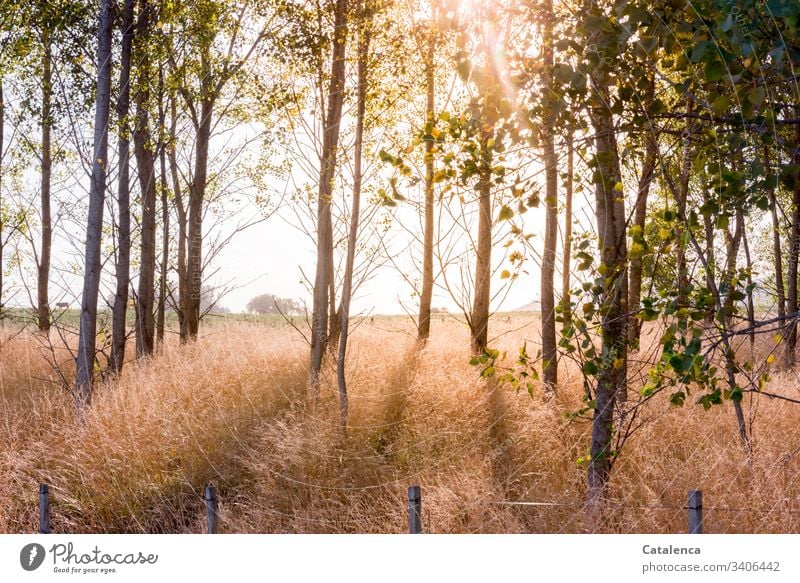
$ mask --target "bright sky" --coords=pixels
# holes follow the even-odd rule
[[[287,213],[281,213],[240,233],[220,254],[214,266],[220,268],[214,280],[219,286],[231,280],[236,287],[220,302],[234,311],[243,311],[248,301],[256,295],[267,292],[283,297],[301,299],[311,303],[311,296],[301,281],[304,273],[310,278],[314,277],[315,257],[315,243],[310,237],[288,222],[295,218]],[[403,276],[391,263],[380,267],[373,278],[358,290],[353,306],[354,312],[365,313],[371,311],[377,314],[404,314],[403,305],[414,314],[417,310],[416,298],[412,297],[412,289],[404,280]],[[513,310],[538,299],[540,282],[538,265],[528,264],[529,275],[522,274],[513,284],[505,300],[494,304],[494,309]],[[543,213],[535,208],[525,215],[527,228],[538,235],[543,231]],[[433,305],[455,311],[459,309],[445,290],[435,289]],[[408,235],[395,225],[384,240],[401,249],[405,246]],[[410,263],[410,251],[406,250],[394,257],[398,263]],[[495,257],[502,257],[502,249],[495,249]],[[499,278],[492,284],[501,285]],[[413,277],[418,275],[405,272]]]

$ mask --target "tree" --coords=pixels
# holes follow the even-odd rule
[[[281,298],[272,294],[266,293],[253,298],[248,302],[246,307],[247,311],[261,315],[275,315],[282,314],[288,316],[295,316],[303,313],[303,307],[298,301],[293,299]]]
[[[109,368],[119,373],[123,368],[127,336],[126,323],[128,300],[128,288],[130,281],[130,255],[131,239],[130,216],[130,175],[129,152],[130,144],[128,119],[130,99],[130,81],[131,59],[134,30],[134,10],[135,0],[125,0],[122,18],[122,34],[119,85],[119,95],[116,107],[116,111],[120,134],[118,145],[119,169],[117,200],[118,214],[116,275],[116,289],[112,310],[112,342]]]
[[[542,39],[543,47],[542,52],[544,73],[542,81],[542,89],[545,94],[543,100],[545,104],[542,131],[543,160],[545,168],[545,202],[546,208],[544,246],[542,257],[541,284],[542,350],[543,385],[546,393],[554,393],[557,385],[557,359],[554,282],[557,246],[558,228],[558,177],[557,158],[555,148],[555,109],[548,104],[559,96],[553,92],[553,83],[550,72],[554,66],[554,48],[553,29],[555,17],[551,0],[547,0],[543,8]]]
[[[156,145],[150,125],[152,70],[150,52],[150,38],[155,16],[153,5],[147,0],[140,0],[140,12],[137,25],[137,35],[138,75],[135,94],[136,112],[133,134],[134,146],[141,194],[142,208],[138,289],[136,300],[136,346],[137,356],[147,356],[153,354],[155,339],[155,323],[154,319],[155,295],[156,217]]]
[[[179,304],[178,312],[182,341],[195,340],[198,333],[201,314],[200,303],[203,278],[203,221],[209,177],[209,148],[213,131],[219,120],[215,119],[216,109],[226,89],[236,80],[236,85],[242,85],[245,80],[238,78],[265,38],[276,14],[271,3],[247,2],[238,7],[214,0],[198,0],[184,6],[170,5],[170,10],[165,9],[164,19],[178,24],[183,33],[169,54],[171,72],[170,85],[175,87],[189,116],[194,135],[193,166],[191,170],[185,199],[179,181],[175,155],[169,155],[180,231],[178,254]],[[174,102],[172,106],[173,118],[171,141],[175,142],[174,130],[178,111]],[[243,26],[251,18],[259,24],[256,30]]]
[[[163,344],[165,328],[165,316],[167,300],[170,251],[170,214],[168,177],[166,159],[166,93],[163,72],[159,72],[159,132],[160,138],[158,147],[160,167],[160,188],[162,233],[159,288],[156,323],[156,335],[158,343]]]
[[[317,200],[317,259],[313,301],[309,386],[312,392],[317,392],[323,357],[328,347],[329,335],[329,309],[336,315],[333,275],[333,230],[331,210],[331,199],[336,166],[345,87],[345,63],[348,27],[348,0],[336,0],[334,7],[330,78],[327,99],[327,110],[323,118],[324,131]]]
[[[79,339],[76,357],[76,402],[80,408],[90,404],[95,367],[97,309],[101,272],[101,250],[108,153],[108,125],[110,113],[111,79],[111,47],[114,9],[111,0],[100,0],[98,15],[96,98],[94,126],[94,142],[84,264],[84,279],[81,306]]]
[[[432,134],[435,124],[435,66],[439,7],[437,2],[431,2],[431,16],[425,40],[420,43],[420,51],[424,53],[426,101],[425,175],[424,188],[425,193],[424,216],[422,290],[421,288],[418,324],[418,340],[425,342],[430,334],[431,309],[434,281],[433,267],[434,227],[435,167],[434,152],[436,140]]]
[[[50,327],[50,313],[48,288],[49,284],[52,238],[51,193],[52,153],[51,139],[52,117],[51,105],[53,89],[52,69],[53,63],[53,52],[51,25],[50,19],[54,17],[49,12],[47,3],[43,3],[44,9],[41,13],[40,41],[42,46],[42,71],[41,123],[41,241],[37,287],[37,323],[40,331],[47,332]]]
[[[795,184],[792,190],[793,194],[792,203],[791,227],[787,265],[787,279],[788,283],[786,312],[791,317],[787,324],[785,335],[784,362],[787,367],[793,367],[796,359],[797,333],[797,313],[800,308],[800,298],[798,292],[798,259],[800,255],[800,175],[795,175]],[[794,145],[796,149],[794,159],[794,164],[800,167],[800,123],[795,128],[795,138]]]
[[[340,309],[341,315],[341,327],[339,341],[337,363],[337,378],[339,394],[340,427],[345,428],[347,424],[348,410],[348,401],[345,364],[349,335],[350,309],[353,287],[353,278],[359,222],[361,217],[360,211],[362,183],[363,179],[362,163],[369,70],[369,63],[372,21],[374,7],[370,0],[359,1],[357,8],[358,18],[357,69],[358,79],[357,83],[356,128],[354,155],[354,179],[349,233],[348,238],[346,264]]]

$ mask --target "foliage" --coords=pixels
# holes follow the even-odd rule
[[[246,307],[247,311],[253,313],[261,315],[270,314],[280,314],[288,316],[302,315],[306,308],[298,301],[294,299],[281,298],[269,293],[264,293],[253,298],[248,302]]]

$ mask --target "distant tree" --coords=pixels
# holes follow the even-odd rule
[[[303,307],[301,303],[294,299],[281,298],[272,294],[264,293],[251,299],[246,306],[247,311],[261,315],[270,314],[298,315],[303,312]]]

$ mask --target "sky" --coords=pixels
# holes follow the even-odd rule
[[[219,270],[213,279],[219,286],[235,286],[220,300],[221,304],[233,311],[244,311],[248,301],[255,296],[264,293],[311,302],[311,295],[302,282],[304,274],[313,279],[315,264],[315,242],[290,222],[292,218],[281,213],[240,233],[220,253],[212,268]],[[358,289],[353,301],[353,313],[394,314],[405,314],[404,306],[414,314],[418,308],[411,287],[395,266],[386,263],[378,269],[373,278]],[[512,285],[506,298],[492,305],[495,310],[513,310],[538,299],[540,282],[537,266],[529,265],[529,274],[522,274]],[[409,250],[405,249],[405,232],[399,228],[393,228],[385,235],[384,241],[401,250],[395,258],[398,262],[409,263]],[[432,305],[456,312],[459,308],[446,291],[437,288]],[[543,231],[543,213],[534,210],[529,212],[530,217],[527,222],[537,232]],[[503,249],[495,249],[496,257]]]

